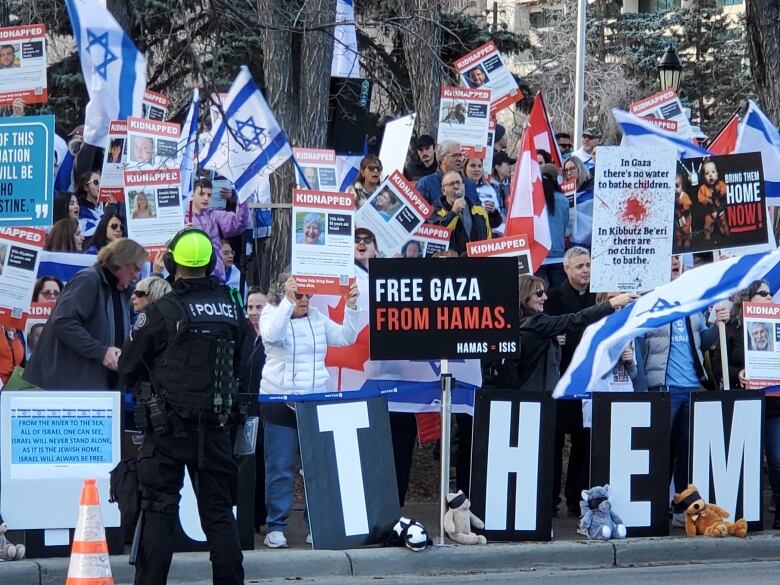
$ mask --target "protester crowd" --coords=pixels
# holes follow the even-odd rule
[[[43,248],[48,251],[95,255],[95,264],[64,283],[57,277],[44,275],[36,282],[31,302],[53,305],[47,324],[31,329],[26,340],[18,330],[2,327],[8,343],[0,345],[0,379],[6,384],[18,367],[26,384],[46,389],[88,389],[131,390],[118,372],[123,344],[136,320],[143,320],[147,308],[170,292],[172,278],[159,257],[149,258],[143,247],[128,239],[124,205],[100,200],[100,152],[91,152],[77,164],[54,197],[54,218]],[[549,152],[538,152],[551,239],[549,253],[536,274],[520,276],[520,351],[516,359],[483,363],[483,387],[550,392],[568,366],[586,326],[632,302],[634,295],[590,293],[590,217],[579,215],[560,185],[571,181],[575,199],[592,193],[600,133],[591,127],[582,134],[582,147],[574,152],[570,133],[556,134],[562,167],[556,167]],[[286,273],[266,291],[253,286],[257,275],[242,273],[236,260],[261,251],[244,249],[240,237],[250,226],[249,206],[225,188],[215,195],[209,177],[195,179],[186,227],[202,229],[211,241],[216,260],[211,276],[237,290],[255,335],[250,361],[242,366],[241,377],[249,391],[276,394],[323,392],[329,379],[324,360],[327,348],[354,344],[358,336],[357,284],[348,291],[342,324],[311,305],[311,295],[299,293],[295,281]],[[679,320],[628,343],[611,372],[588,391],[662,391],[671,394],[671,479],[680,490],[687,484],[690,393],[722,387],[716,323],[726,323],[730,388],[745,387],[742,302],[771,303],[773,291],[759,280],[735,296],[731,310],[720,307]],[[510,203],[510,183],[517,160],[508,154],[505,128],[498,125],[491,168],[484,168],[484,157],[463,155],[460,143],[420,135],[414,140],[403,173],[434,209],[428,222],[451,229],[449,250],[440,257],[465,255],[467,244],[501,236]],[[266,527],[265,546],[272,548],[287,547],[286,530],[293,503],[293,482],[297,469],[298,440],[294,407],[289,404],[253,404],[249,414],[259,414],[262,424],[256,452],[255,528]],[[567,515],[580,516],[580,491],[589,487],[591,400],[560,400],[556,408],[554,476],[550,512],[555,517],[564,501]],[[414,414],[391,412],[390,423],[400,505],[404,506],[418,430]],[[780,398],[767,398],[764,444],[773,499],[780,499],[780,403]],[[359,208],[375,194],[385,175],[380,157],[371,153],[362,159],[356,181],[348,188]],[[457,415],[454,459],[457,487],[468,493],[471,416]],[[367,279],[371,259],[380,256],[378,237],[363,226],[354,231],[354,259],[358,281]],[[299,237],[318,239],[322,230],[315,216]],[[69,135],[71,151],[80,151],[81,125]],[[679,257],[672,257],[670,269],[672,280],[686,267]],[[214,195],[227,200],[225,209],[214,209],[209,202]],[[567,435],[570,446],[563,485],[563,456]],[[672,509],[674,526],[682,526],[682,511]],[[405,245],[401,257],[419,257],[419,248],[413,254]],[[689,267],[708,258],[688,258]],[[780,516],[776,516],[773,527],[780,528]]]

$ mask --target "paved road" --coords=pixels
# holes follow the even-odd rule
[[[516,585],[603,585],[607,583],[629,583],[633,585],[655,585],[684,583],[688,585],[731,585],[745,583],[752,585],[776,585],[780,580],[780,562],[743,562],[739,563],[696,565],[678,565],[674,566],[555,571],[547,570],[455,576],[425,576],[381,578],[373,577],[348,577],[312,579],[246,579],[246,585],[288,585],[292,582],[303,585],[408,585],[411,581],[418,585],[504,585]],[[212,581],[204,581],[185,585],[207,585]]]

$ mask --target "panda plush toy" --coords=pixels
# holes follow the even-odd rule
[[[383,543],[384,546],[405,546],[414,552],[418,552],[424,550],[428,546],[433,544],[429,538],[425,527],[420,523],[413,519],[402,517],[391,527]]]

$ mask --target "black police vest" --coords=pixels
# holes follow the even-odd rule
[[[215,393],[227,393],[224,385],[216,387],[217,380],[224,380],[226,376],[236,378],[241,309],[228,295],[217,295],[202,293],[189,293],[183,296],[172,293],[157,301],[168,331],[168,343],[162,354],[155,359],[153,368],[155,391],[178,413],[185,416],[213,410],[215,406]],[[227,346],[231,346],[226,373],[225,368]],[[220,372],[220,362],[223,368]]]

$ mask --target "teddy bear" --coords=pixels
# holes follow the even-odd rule
[[[463,493],[461,489],[456,493],[450,493],[447,495],[448,509],[445,514],[444,521],[444,529],[450,539],[460,544],[486,544],[486,538],[482,535],[478,535],[471,532],[471,525],[478,529],[484,529],[484,523],[470,511],[470,502]]]
[[[612,538],[626,538],[626,528],[622,520],[612,509],[609,499],[609,484],[603,486],[596,486],[581,492],[582,500],[580,504],[581,514],[578,531],[592,540],[608,540]]]
[[[6,538],[5,534],[8,529],[6,524],[3,521],[0,525],[0,561],[10,561],[23,559],[25,555],[25,545],[14,545]]]
[[[686,489],[674,495],[674,501],[677,507],[685,511],[685,530],[687,536],[703,535],[717,537],[724,537],[730,534],[739,537],[745,537],[747,530],[747,521],[743,518],[733,522],[725,522],[724,519],[729,517],[731,513],[716,505],[706,503],[701,497],[695,485],[689,484]]]

